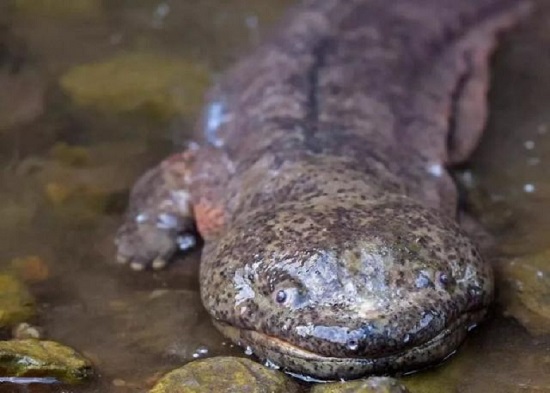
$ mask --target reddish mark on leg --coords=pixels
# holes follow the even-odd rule
[[[203,238],[206,239],[213,237],[221,231],[225,222],[225,216],[223,207],[213,204],[205,198],[201,198],[199,202],[194,205],[194,215],[198,231]]]

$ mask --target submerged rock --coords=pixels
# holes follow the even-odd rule
[[[20,322],[26,321],[34,315],[34,302],[32,297],[28,291],[21,282],[14,277],[8,274],[0,274],[0,327],[5,327],[12,326]]]
[[[123,179],[126,174],[124,170],[116,168],[114,165],[98,163],[92,166],[86,163],[87,150],[80,148],[72,150],[63,150],[63,161],[53,160],[42,161],[40,170],[33,175],[43,190],[47,201],[57,208],[55,212],[60,213],[66,212],[69,217],[73,217],[75,222],[93,220],[116,205],[125,194],[127,187]]]
[[[546,334],[550,333],[550,250],[545,251],[534,255],[514,259],[508,262],[502,270],[502,277],[505,282],[505,286],[501,291],[501,301],[504,305],[506,314],[512,316],[522,324],[531,334],[538,335]]]
[[[310,392],[313,393],[408,393],[409,391],[395,379],[387,377],[371,377],[371,378],[360,380],[347,382],[324,384],[320,384],[313,387]]]
[[[68,166],[78,167],[82,167],[90,164],[92,160],[89,151],[85,148],[81,146],[71,146],[66,143],[62,142],[57,142],[51,149],[49,153],[51,158],[60,163],[64,164]]]
[[[25,282],[30,282],[35,283],[44,281],[48,279],[50,275],[50,270],[48,264],[41,257],[34,255],[30,255],[28,256],[20,257],[12,259],[10,265],[15,274]]]
[[[100,188],[94,185],[82,183],[62,183],[53,181],[46,184],[45,189],[45,193],[49,201],[56,206],[63,206],[76,205],[82,208],[100,213],[105,211],[112,195],[106,190]]]
[[[204,67],[184,60],[163,57],[145,53],[129,53],[116,56],[101,63],[87,64],[75,67],[62,77],[60,82],[62,87],[78,105],[91,106],[106,112],[126,112],[138,110],[144,110],[148,113],[160,118],[167,118],[177,114],[184,115],[190,115],[196,113],[201,107],[203,100],[203,93],[209,82],[209,74]]]
[[[172,371],[161,378],[149,393],[200,393],[204,392],[231,393],[290,393],[298,391],[298,386],[283,373],[266,367],[251,360],[243,358],[225,357],[214,357],[189,363],[183,367]]]
[[[18,181],[13,180],[13,188],[22,191],[13,195],[0,195],[0,226],[6,233],[13,233],[13,228],[33,230],[33,220],[41,209],[55,216],[56,222],[76,226],[85,226],[94,225],[107,214],[118,213],[126,206],[127,194],[136,172],[136,167],[142,166],[147,160],[144,156],[148,146],[138,136],[130,142],[103,143],[94,145],[71,145],[61,142],[56,144],[50,149],[48,157],[28,156],[13,168]],[[36,278],[31,281],[40,281],[48,275],[47,266],[43,264],[44,269],[40,270],[39,264],[30,262],[41,262],[25,260],[27,267],[35,267]],[[120,156],[128,160],[128,165],[120,165]],[[43,192],[28,193],[29,187]],[[44,202],[48,203],[48,208],[43,207]]]
[[[72,349],[55,342],[32,339],[19,340],[0,341],[0,375],[10,377],[35,377],[54,378],[64,383],[68,383],[72,384],[80,382],[88,378],[92,375],[92,370],[91,363],[81,355]]]

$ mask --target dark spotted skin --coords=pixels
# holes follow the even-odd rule
[[[457,191],[446,168],[467,158],[476,144],[485,123],[488,62],[498,32],[512,24],[527,8],[522,0],[309,0],[290,12],[277,34],[229,71],[212,92],[196,137],[200,144],[165,161],[134,188],[129,215],[118,236],[119,258],[137,268],[162,267],[175,251],[178,239],[191,230],[189,218],[193,217],[205,242],[200,273],[202,300],[217,327],[231,339],[290,372],[326,379],[352,378],[367,374],[412,371],[442,360],[455,350],[470,329],[482,319],[493,296],[492,270],[457,224]]]

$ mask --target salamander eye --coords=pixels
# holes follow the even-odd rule
[[[275,301],[280,304],[284,304],[288,297],[286,290],[279,290],[278,292],[277,290],[275,297]]]
[[[288,287],[284,288],[276,289],[273,293],[272,297],[275,302],[280,305],[286,305],[284,306],[294,307],[298,308],[304,306],[307,302],[307,297],[306,292],[302,289],[294,287]]]

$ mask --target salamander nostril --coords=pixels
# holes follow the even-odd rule
[[[348,349],[354,351],[358,349],[359,347],[359,341],[356,339],[349,339],[346,344]]]
[[[438,278],[441,285],[446,286],[450,283],[450,277],[445,273],[440,273]]]

